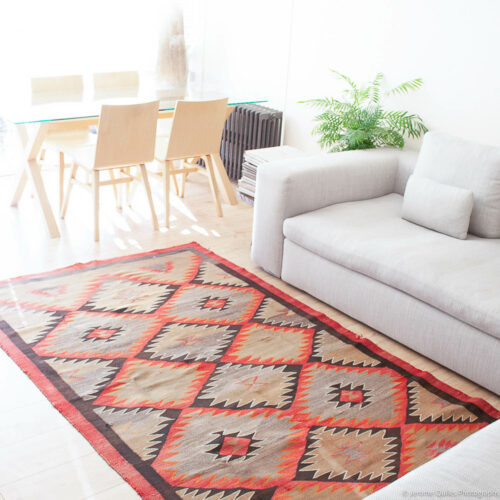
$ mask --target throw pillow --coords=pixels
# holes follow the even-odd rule
[[[413,176],[409,178],[405,191],[402,212],[402,217],[409,221],[425,227],[456,238],[466,239],[473,206],[473,196],[472,191],[442,184],[429,179]]]

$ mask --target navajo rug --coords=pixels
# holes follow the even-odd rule
[[[362,498],[436,456],[500,416],[499,412],[482,400],[472,399],[405,363],[227,261],[194,244],[101,262],[77,265],[46,274],[9,280],[0,284],[0,345],[108,462],[145,498],[212,500]]]

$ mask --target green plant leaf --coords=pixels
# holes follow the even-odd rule
[[[372,102],[378,104],[380,101],[380,89],[383,78],[383,73],[379,72],[375,77],[373,81],[369,84],[368,89],[369,87],[369,97]]]
[[[423,80],[420,78],[415,78],[415,79],[404,82],[395,87],[389,91],[389,94],[406,94],[412,91],[418,90],[423,84]]]
[[[337,71],[332,69],[335,74],[347,84],[347,88],[343,92],[344,98],[340,99],[328,97],[299,101],[320,111],[314,118],[315,124],[312,130],[312,134],[318,137],[318,142],[322,148],[330,152],[384,147],[388,146],[402,148],[405,143],[405,136],[415,138],[428,131],[420,115],[398,110],[392,111],[384,111],[382,104],[382,92],[383,74],[378,72],[373,80],[366,85],[359,85],[347,76]],[[406,94],[421,87],[423,83],[421,77],[400,84],[385,94]]]

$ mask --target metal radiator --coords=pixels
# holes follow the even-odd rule
[[[281,141],[282,119],[282,112],[268,108],[264,106],[255,104],[237,105],[226,121],[221,142],[221,157],[229,177],[234,180],[238,180],[241,176],[241,171],[243,160],[243,155],[245,150],[279,146]]]

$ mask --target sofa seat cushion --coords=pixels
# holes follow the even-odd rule
[[[485,239],[469,235],[466,240],[459,240],[413,224],[401,218],[403,197],[397,193],[373,199],[338,204],[290,218],[285,220],[283,230],[286,238],[306,249],[326,259],[385,283],[431,305],[456,318],[500,339],[500,239]],[[340,282],[331,286],[343,286]]]

